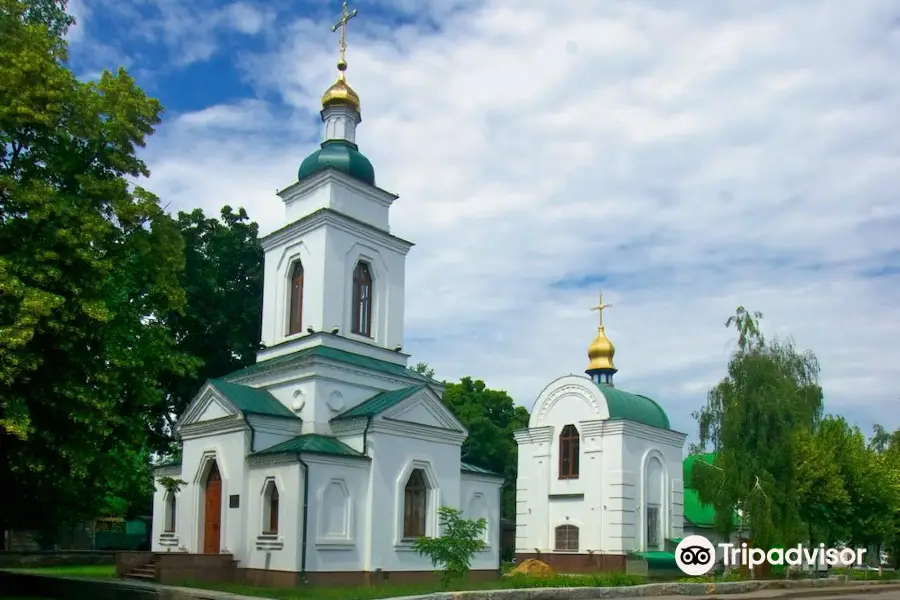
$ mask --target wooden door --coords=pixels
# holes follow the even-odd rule
[[[216,463],[213,463],[207,479],[205,493],[204,554],[218,554],[220,550],[220,541],[222,482]]]

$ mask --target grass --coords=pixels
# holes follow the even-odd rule
[[[187,587],[200,588],[248,596],[258,596],[286,600],[375,600],[393,597],[411,596],[446,591],[512,589],[547,587],[617,587],[644,584],[646,579],[622,574],[606,574],[593,576],[567,576],[563,575],[547,578],[523,577],[505,577],[498,581],[465,583],[447,588],[436,584],[402,585],[387,584],[363,587],[351,586],[312,586],[297,588],[282,588],[264,587],[208,582],[187,582],[180,585]]]
[[[24,572],[42,575],[47,575],[71,577],[79,577],[101,579],[116,578],[115,566],[111,565],[81,565],[79,566],[63,566],[41,567],[14,569],[8,569],[9,571],[18,572]],[[0,596],[0,600],[6,600],[6,599]]]

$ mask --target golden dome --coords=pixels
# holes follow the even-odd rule
[[[342,72],[337,81],[326,90],[322,97],[322,104],[323,108],[333,104],[345,104],[349,105],[358,112],[360,112],[360,99],[358,95],[345,80]]]
[[[603,326],[600,326],[596,337],[589,347],[588,354],[590,361],[586,371],[599,370],[607,370],[616,371],[613,361],[615,352],[615,348],[612,342],[606,336]]]

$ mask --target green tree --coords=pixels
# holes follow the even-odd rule
[[[221,210],[219,219],[207,217],[200,209],[178,215],[178,224],[185,243],[185,267],[181,282],[186,294],[186,309],[181,313],[170,312],[165,319],[165,324],[177,342],[178,349],[197,359],[199,366],[194,372],[174,373],[163,380],[168,405],[154,424],[154,450],[165,454],[174,451],[171,437],[173,421],[182,414],[205,380],[221,376],[254,363],[260,342],[263,283],[263,254],[258,237],[258,225],[252,222],[243,208],[235,211],[228,205]]]
[[[842,466],[840,452],[847,445],[849,431],[843,419],[828,416],[821,421],[814,433],[802,431],[797,434],[797,488],[801,516],[807,527],[809,541],[813,544],[823,542],[832,547],[849,536],[848,519],[853,510]]]
[[[63,1],[0,0],[0,390],[0,477],[5,491],[0,496],[1,530],[9,526],[54,528],[63,521],[92,517],[112,491],[117,497],[128,496],[122,465],[141,455],[147,426],[160,411],[165,401],[157,382],[167,373],[187,370],[191,364],[177,349],[164,323],[166,316],[182,307],[185,297],[178,280],[183,266],[183,245],[176,223],[164,213],[156,197],[131,183],[149,172],[135,152],[153,132],[162,109],[158,101],[148,98],[125,71],[105,72],[97,82],[79,82],[66,64],[66,46],[62,36],[69,22]]]
[[[486,543],[484,539],[487,523],[485,519],[471,520],[462,518],[460,510],[442,506],[439,510],[439,523],[441,535],[433,538],[423,537],[417,540],[414,547],[418,553],[428,557],[436,568],[440,568],[442,584],[447,586],[464,579],[469,570],[475,554],[485,549]]]
[[[710,447],[717,455],[714,467],[695,469],[691,476],[702,501],[715,507],[720,531],[730,531],[732,510],[741,509],[754,538],[754,544],[761,547],[795,543],[805,538],[807,533],[800,507],[801,491],[799,485],[800,435],[812,435],[822,411],[822,391],[818,382],[819,366],[812,352],[798,352],[790,340],[765,340],[759,325],[762,315],[739,307],[725,324],[738,332],[738,345],[727,366],[727,376],[709,392],[706,405],[695,414],[699,427],[700,448]]]

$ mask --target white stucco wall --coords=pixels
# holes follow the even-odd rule
[[[501,516],[500,504],[501,490],[503,482],[502,478],[490,477],[468,473],[463,473],[460,482],[460,502],[459,507],[463,512],[463,517],[470,519],[486,518],[487,526],[485,534],[486,549],[474,556],[471,567],[474,571],[500,568],[501,540],[500,520]]]
[[[666,537],[681,537],[683,519],[682,458],[684,434],[627,421],[610,420],[605,398],[588,377],[566,375],[549,384],[535,402],[528,429],[516,432],[519,455],[517,489],[516,544],[518,553],[555,552],[555,528],[562,525],[573,525],[579,528],[578,552],[622,553],[647,549],[646,518],[644,511],[649,504],[659,505],[660,548]],[[579,477],[572,479],[559,479],[559,436],[565,426],[573,424],[579,432]]]
[[[322,213],[291,229],[279,231],[264,240],[263,245],[265,252],[262,344],[271,346],[306,335],[307,328],[312,327],[316,331],[329,331],[334,327],[339,328],[341,335],[391,349],[403,343],[405,257],[412,245],[388,234],[362,227],[335,213]],[[368,264],[373,281],[372,336],[368,337],[352,333],[352,273],[360,259]],[[296,260],[302,261],[304,273],[302,332],[287,336],[287,318],[290,299],[290,273]]]
[[[295,458],[289,462],[284,460],[253,465],[249,470],[248,486],[240,510],[232,509],[228,512],[239,513],[247,532],[240,567],[245,568],[292,571],[299,571],[302,532],[303,469]],[[275,482],[279,495],[278,536],[263,536],[266,527],[265,490],[270,480]]]

